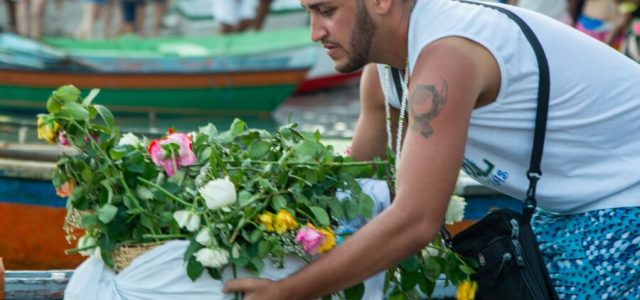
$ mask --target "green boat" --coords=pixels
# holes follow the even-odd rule
[[[299,84],[305,79],[305,75],[315,62],[317,47],[309,39],[309,29],[304,27],[274,31],[252,32],[224,36],[143,38],[128,36],[106,41],[84,41],[61,38],[48,38],[41,43],[7,33],[0,34],[0,107],[41,110],[52,90],[64,84],[73,84],[86,92],[93,87],[101,89],[100,102],[116,112],[124,112],[194,114],[223,114],[268,115],[288,98]]]

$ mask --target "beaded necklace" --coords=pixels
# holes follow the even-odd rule
[[[397,172],[399,166],[401,150],[403,129],[407,107],[408,97],[409,64],[407,60],[402,83],[401,82],[402,93],[400,101],[400,108],[396,139],[395,152],[396,156],[395,161],[395,171]],[[385,64],[384,73],[384,79],[386,92],[385,95],[385,108],[386,120],[387,142],[388,147],[393,150],[393,146],[391,130],[391,125],[390,106],[391,98],[388,96],[392,91],[390,83],[390,67]]]

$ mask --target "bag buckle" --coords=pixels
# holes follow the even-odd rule
[[[526,266],[525,265],[522,248],[518,238],[519,238],[519,225],[517,221],[518,220],[512,219],[511,218],[510,223],[512,227],[512,232],[511,236],[515,254],[516,264],[520,267]]]

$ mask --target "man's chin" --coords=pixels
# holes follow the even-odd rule
[[[363,67],[353,63],[352,61],[344,62],[334,61],[334,67],[337,72],[342,73],[351,73],[356,71],[362,68]]]

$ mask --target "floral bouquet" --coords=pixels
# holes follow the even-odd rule
[[[93,89],[85,98],[75,86],[67,85],[55,90],[47,102],[48,114],[38,115],[38,137],[47,141],[73,147],[78,151],[60,158],[54,172],[53,183],[59,196],[68,197],[66,227],[69,242],[81,235],[73,252],[99,254],[106,265],[114,269],[117,250],[121,247],[179,239],[190,241],[184,255],[187,276],[194,281],[205,272],[219,280],[224,268],[243,268],[259,276],[267,260],[277,266],[282,266],[285,257],[292,255],[308,262],[330,250],[349,233],[340,228],[341,221],[373,216],[373,199],[361,190],[356,178],[375,178],[386,180],[392,178],[393,158],[359,161],[334,153],[334,149],[321,143],[319,133],[311,134],[298,131],[295,124],[284,125],[272,133],[263,130],[249,129],[243,121],[236,119],[228,130],[220,131],[210,123],[189,134],[171,130],[157,139],[120,133],[112,114],[106,107],[92,103],[98,91]],[[470,276],[472,263],[450,251],[438,239],[428,248],[388,271],[387,278],[388,295],[394,299],[414,298],[422,294],[430,295],[440,274],[445,274],[448,281],[456,285]],[[340,297],[359,300],[364,290],[362,284],[341,292]],[[348,193],[349,197],[339,200],[335,195],[339,191]]]

